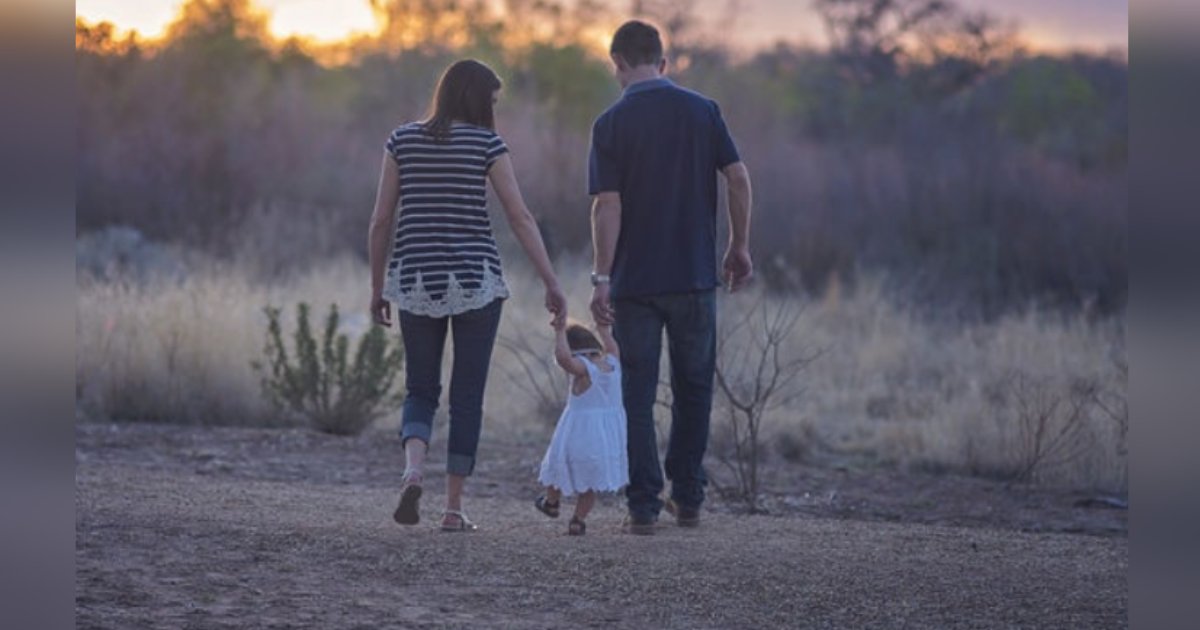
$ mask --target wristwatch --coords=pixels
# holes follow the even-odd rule
[[[611,279],[609,275],[592,272],[590,277],[592,286],[597,286],[600,284],[610,283]]]

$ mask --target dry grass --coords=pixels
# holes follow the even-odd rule
[[[1007,316],[989,324],[953,325],[931,323],[896,307],[878,287],[860,286],[852,297],[814,305],[800,324],[801,336],[797,341],[824,349],[823,355],[806,372],[808,394],[782,424],[811,423],[823,439],[836,448],[866,452],[900,464],[1015,477],[1023,460],[1021,402],[1008,386],[1015,377],[1040,383],[1051,394],[1065,397],[1086,383],[1107,395],[1124,399],[1125,389],[1123,322],[1116,320],[1092,322],[1081,316],[1067,318],[1034,312]],[[1056,484],[1123,491],[1128,483],[1121,426],[1098,406],[1090,405],[1084,412],[1077,455],[1066,461],[1049,461],[1033,473],[1036,480]],[[1049,429],[1059,429],[1054,418]]]
[[[1065,318],[1031,312],[984,324],[941,324],[922,319],[897,306],[876,283],[860,282],[853,292],[833,292],[823,301],[805,304],[796,331],[783,350],[797,354],[822,353],[802,374],[802,395],[764,419],[762,437],[770,457],[800,457],[818,442],[824,449],[912,467],[1006,476],[1022,458],[1022,404],[1005,385],[1017,375],[1064,396],[1084,384],[1096,387],[1110,408],[1125,395],[1123,322],[1115,320],[1089,321],[1082,316]],[[307,301],[320,311],[337,302],[351,337],[365,329],[366,269],[359,263],[341,259],[279,283],[256,282],[240,270],[207,265],[180,281],[133,284],[81,281],[77,303],[77,403],[84,417],[206,424],[279,425],[261,394],[249,361],[260,357],[267,322],[261,308],[269,304],[292,314],[296,301]],[[1045,462],[1032,472],[1034,480],[1050,484],[1124,491],[1128,484],[1121,425],[1098,404],[1086,408],[1070,458]],[[497,347],[486,403],[486,430],[543,437],[552,425],[554,413],[515,384],[526,378],[512,353]],[[509,339],[524,337],[531,349],[544,348],[544,361],[550,361],[551,337],[538,285],[515,264],[509,267],[514,298],[507,303],[501,333]],[[590,293],[583,264],[560,264],[575,315],[583,316]],[[753,303],[757,295],[722,296],[719,309],[726,320]],[[395,428],[399,417],[395,413],[379,421],[379,429]],[[548,370],[546,387],[558,387]]]
[[[210,265],[178,281],[161,279],[142,284],[115,282],[81,282],[77,292],[76,337],[78,406],[86,415],[120,420],[165,421],[184,423],[270,425],[279,423],[260,391],[259,378],[250,367],[251,359],[261,359],[267,322],[263,309],[267,304],[282,307],[285,332],[290,330],[296,302],[308,301],[321,313],[333,302],[347,313],[347,326],[362,328],[367,324],[363,311],[365,278],[359,265],[344,260],[331,262],[312,272],[282,283],[253,282],[243,270]]]

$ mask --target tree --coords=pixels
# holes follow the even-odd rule
[[[954,5],[944,0],[813,0],[814,5],[824,24],[833,50],[860,81],[868,82],[891,78],[895,76],[914,35],[919,29],[956,11]]]
[[[717,458],[734,474],[735,486],[724,490],[745,503],[751,511],[758,511],[760,490],[759,466],[762,453],[760,437],[764,421],[769,414],[794,400],[801,392],[796,380],[809,364],[817,358],[817,353],[789,356],[783,345],[792,338],[802,312],[800,307],[790,299],[769,302],[764,298],[749,309],[729,327],[722,330],[718,336],[716,380],[720,403],[727,415],[726,429],[731,433],[732,453],[718,453]]]

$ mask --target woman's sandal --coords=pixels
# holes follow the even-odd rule
[[[586,523],[576,517],[572,517],[569,523],[568,531],[568,535],[575,536],[582,536],[586,534]]]
[[[470,521],[464,512],[456,510],[444,510],[440,529],[445,532],[466,532],[478,530],[477,525]],[[457,519],[457,523],[452,525],[447,523],[447,517],[453,517]]]
[[[423,478],[420,473],[412,473],[404,476],[401,492],[400,502],[393,515],[394,519],[398,524],[407,525],[413,525],[419,523],[419,500],[422,494],[422,485]]]
[[[534,505],[539,511],[551,518],[558,518],[560,514],[560,503],[557,501],[553,502],[549,501],[545,495],[536,497]]]

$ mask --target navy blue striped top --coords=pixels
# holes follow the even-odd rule
[[[394,240],[385,281],[383,296],[402,310],[416,314],[437,317],[453,315],[483,307],[498,298],[506,298],[509,294],[503,279],[500,260],[486,207],[486,186],[488,170],[495,160],[509,150],[496,131],[478,126],[455,123],[446,138],[438,141],[425,131],[422,122],[401,125],[389,137],[385,147],[399,168],[400,204],[394,228]]]

